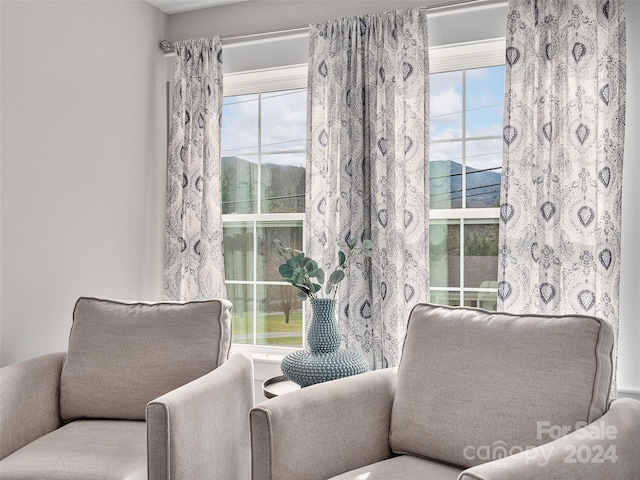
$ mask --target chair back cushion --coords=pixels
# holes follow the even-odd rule
[[[231,303],[223,300],[196,301],[185,303],[128,303],[90,298],[80,298],[75,306],[67,356],[62,368],[60,388],[60,408],[62,419],[68,421],[82,418],[144,420],[146,405],[152,400],[211,371],[227,359],[231,342]]]
[[[415,307],[410,315],[398,374],[396,395],[392,410],[390,442],[393,452],[412,454],[466,467],[472,466],[548,442],[599,418],[607,409],[612,370],[613,329],[611,325],[598,318],[578,315],[552,316],[494,313],[479,309],[421,304]]]

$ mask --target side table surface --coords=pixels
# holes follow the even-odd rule
[[[268,399],[276,397],[283,394],[298,390],[301,388],[298,384],[290,380],[285,375],[281,375],[264,380],[262,387],[264,396]]]

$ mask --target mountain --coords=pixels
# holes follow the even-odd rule
[[[262,200],[261,211],[265,213],[304,212],[305,174],[305,168],[297,166],[263,163],[261,167]],[[221,182],[223,213],[257,213],[258,193],[257,189],[258,177],[258,168],[257,164],[240,157],[232,156],[224,156],[222,160],[222,177]]]
[[[264,213],[291,212],[304,212],[305,171],[304,167],[266,163],[262,167],[262,196],[264,200],[261,208]],[[257,213],[257,186],[258,177],[257,164],[240,157],[228,156],[222,158],[222,191],[223,213]],[[451,161],[431,161],[430,166],[430,196],[431,208],[460,208],[462,195],[462,164]],[[499,205],[500,194],[501,172],[493,170],[482,170],[466,167],[467,207],[495,207]]]
[[[451,161],[431,161],[430,166],[430,184],[431,208],[460,208],[462,195],[462,164]],[[467,207],[495,207],[499,206],[500,193],[501,173],[491,170],[480,170],[467,166],[466,173]]]

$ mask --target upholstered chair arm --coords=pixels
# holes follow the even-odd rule
[[[0,369],[0,459],[4,458],[10,454],[36,439],[60,427],[61,423],[59,408],[60,376],[62,367],[66,354],[61,352],[42,356],[7,366]]]
[[[502,480],[517,478],[521,480],[540,480],[563,479],[587,480],[606,479],[631,480],[640,478],[640,402],[627,398],[614,401],[607,412],[598,420],[570,434],[538,447],[468,469],[460,475],[459,480]]]
[[[246,480],[250,478],[251,463],[249,413],[254,403],[253,368],[252,359],[242,353],[236,353],[214,371],[150,402],[147,409],[148,475],[151,480],[187,480],[201,478],[213,478]]]
[[[391,409],[395,392],[396,369],[384,369],[311,386],[262,402],[251,411],[251,424],[253,480],[319,480],[328,478],[390,457],[389,432]]]

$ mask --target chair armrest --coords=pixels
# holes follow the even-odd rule
[[[215,370],[150,402],[147,407],[148,477],[155,480],[187,480],[199,478],[223,478],[243,480],[250,478],[251,461],[249,415],[254,399],[253,360],[243,353],[236,353]]]
[[[460,476],[458,480],[497,480],[518,478],[524,480],[569,479],[592,480],[601,479],[636,480],[640,478],[640,402],[625,398],[614,401],[607,412],[598,420],[570,434],[538,447],[465,470]]]
[[[7,366],[0,369],[0,460],[36,439],[60,427],[61,423],[59,408],[60,376],[62,367],[66,354],[62,352],[42,356]]]
[[[314,385],[266,401],[251,409],[252,458],[253,480],[306,480],[325,479],[390,457],[389,432],[391,409],[395,392],[396,369],[384,369]]]

